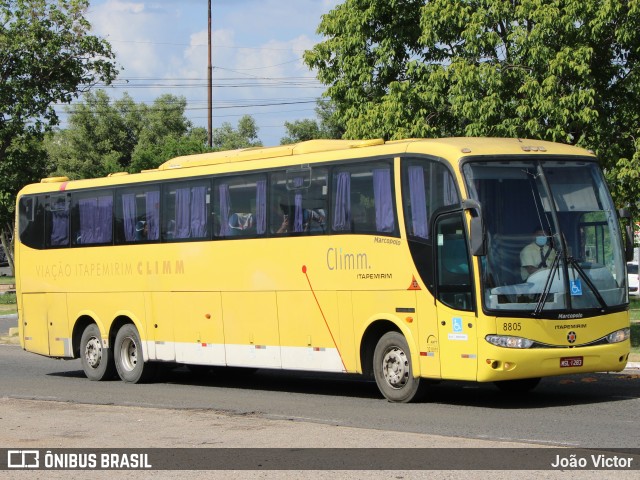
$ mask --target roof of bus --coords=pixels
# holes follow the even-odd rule
[[[187,177],[192,175],[196,172],[183,170],[192,167],[218,166],[214,171],[227,171],[225,164],[247,162],[237,166],[237,170],[247,170],[294,164],[301,164],[373,156],[377,157],[406,154],[424,154],[446,159],[453,163],[465,157],[474,156],[494,156],[522,154],[537,156],[542,154],[584,156],[594,156],[590,151],[568,145],[537,140],[481,137],[457,137],[453,138],[423,139],[410,139],[385,142],[381,139],[361,140],[312,140],[289,145],[270,147],[260,147],[208,153],[177,157],[165,162],[156,169],[144,171],[140,174],[115,173],[105,178],[69,181],[67,177],[58,177],[43,179],[41,183],[28,186],[23,189],[21,193],[31,193],[99,186],[134,183],[156,179],[163,179]],[[260,166],[250,161],[260,161]],[[273,162],[265,163],[270,158]],[[295,161],[292,157],[298,157]]]
[[[591,152],[568,145],[536,140],[482,137],[452,137],[433,139],[409,139],[386,142],[382,139],[362,140],[311,140],[295,144],[272,147],[259,147],[176,157],[159,166],[159,170],[200,166],[314,153],[344,150],[359,148],[389,146],[398,153],[426,153],[454,160],[462,156],[473,155],[496,155],[520,153],[523,151],[573,155],[591,155]]]

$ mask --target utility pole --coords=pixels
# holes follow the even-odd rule
[[[207,85],[208,93],[208,145],[210,149],[213,146],[212,141],[212,42],[212,4],[212,0],[208,0],[208,87]]]

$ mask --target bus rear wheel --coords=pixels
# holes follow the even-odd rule
[[[122,380],[128,383],[142,383],[150,380],[155,373],[156,365],[152,363],[144,363],[142,345],[137,329],[131,324],[126,324],[121,327],[116,336],[114,344],[114,356],[115,366],[119,376]]]
[[[115,367],[111,349],[103,347],[100,331],[96,324],[90,324],[85,328],[81,337],[80,346],[80,356],[83,370],[88,379],[95,381],[100,381],[112,379],[115,375]]]
[[[414,377],[409,347],[404,336],[397,332],[388,332],[380,338],[375,348],[373,359],[373,368],[375,380],[380,391],[389,401],[405,403],[420,399],[424,393],[425,383],[418,377]]]

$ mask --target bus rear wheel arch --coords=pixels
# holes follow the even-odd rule
[[[118,331],[114,340],[113,351],[115,367],[120,378],[127,383],[143,383],[152,379],[156,370],[156,364],[149,362],[145,363],[143,356],[143,349],[139,334],[135,325],[129,323],[123,325]]]
[[[390,331],[381,336],[376,345],[373,355],[373,372],[376,383],[382,394],[391,402],[407,403],[421,399],[425,391],[426,381],[413,375],[413,367],[408,343],[403,335],[396,331]]]
[[[116,372],[112,350],[109,348],[104,348],[99,328],[95,323],[90,323],[84,329],[80,341],[79,350],[79,354],[84,373],[90,380],[97,381],[109,380],[113,378]]]

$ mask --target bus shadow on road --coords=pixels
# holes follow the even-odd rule
[[[584,405],[627,400],[640,398],[640,374],[628,374],[624,372],[615,374],[603,373],[544,378],[534,390],[524,393],[505,393],[491,383],[452,381],[433,382],[427,386],[425,397],[418,403],[502,409],[531,409],[578,405]],[[226,367],[212,368],[163,365],[153,382],[144,388],[155,389],[167,384],[200,387],[277,392],[368,399],[383,399],[374,381],[360,375]],[[81,379],[88,382],[82,370],[50,372],[49,376]]]

